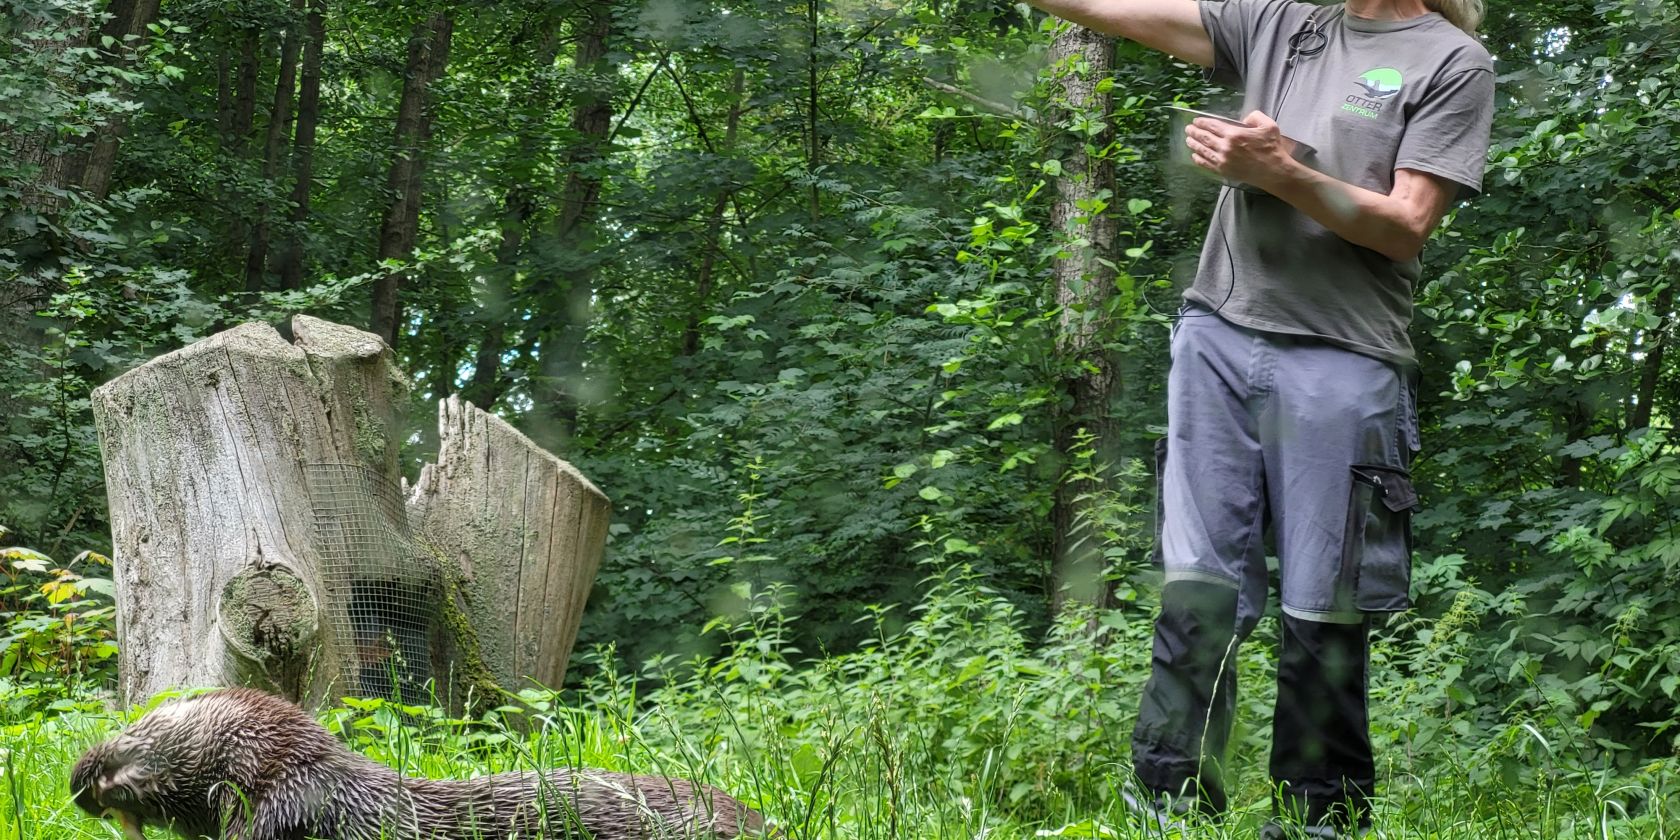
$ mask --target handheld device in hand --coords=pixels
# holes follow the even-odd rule
[[[1252,128],[1238,118],[1176,105],[1169,105],[1165,108],[1172,113],[1173,129],[1170,141],[1172,163],[1232,188],[1259,194],[1266,194],[1263,190],[1245,183],[1227,179],[1195,164],[1182,138],[1185,126],[1197,118],[1206,118],[1245,128]],[[1284,135],[1284,141],[1288,144],[1292,157],[1306,164],[1317,151],[1311,146]]]
[[[1242,121],[1234,117],[1214,113],[1176,105],[1168,105],[1167,109],[1184,116],[1184,121],[1191,121],[1199,117],[1208,118],[1239,126],[1247,126]]]

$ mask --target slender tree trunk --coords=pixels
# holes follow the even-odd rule
[[[702,244],[703,252],[696,282],[695,301],[685,324],[681,349],[682,357],[691,357],[698,351],[700,323],[705,316],[715,282],[714,273],[722,245],[722,233],[725,211],[734,193],[733,187],[726,185],[719,193],[707,217],[706,235]],[[721,148],[713,151],[717,154],[732,155],[737,141],[739,124],[745,104],[745,78],[743,69],[736,67],[731,84],[731,109],[727,118],[725,137]]]
[[[261,33],[255,28],[244,30],[240,45],[240,54],[235,83],[234,97],[231,115],[231,122],[226,128],[231,143],[237,148],[244,149],[254,126],[256,87],[261,60]]]
[[[112,16],[102,27],[93,46],[104,51],[107,63],[119,67],[126,67],[137,38],[144,35],[157,15],[160,0],[113,0],[108,9]],[[126,120],[112,117],[97,131],[91,145],[79,162],[79,181],[85,192],[97,199],[102,199],[108,195],[120,142],[126,130]],[[112,47],[104,47],[105,37],[112,38]]]
[[[243,28],[229,34],[238,36],[238,56],[232,75],[231,93],[222,116],[224,121],[220,127],[222,151],[242,164],[250,157],[256,107],[256,87],[262,60],[261,32],[254,28]],[[231,261],[245,252],[249,241],[249,214],[241,209],[229,214],[225,252]],[[243,264],[238,267],[243,274]]]
[[[535,210],[535,201],[528,188],[521,182],[510,188],[505,196],[501,236],[496,252],[497,264],[487,275],[488,299],[484,308],[486,319],[482,338],[475,354],[473,373],[462,394],[463,398],[482,408],[490,409],[506,389],[501,375],[502,358],[506,351],[508,322],[513,315],[513,279],[522,253],[526,226]]]
[[[381,260],[410,258],[417,242],[423,183],[423,149],[430,132],[429,90],[446,65],[453,24],[452,16],[440,12],[416,26],[410,38],[404,85],[398,109],[393,158],[386,185],[390,203],[384,213],[378,239],[378,255]],[[399,292],[402,279],[401,273],[379,277],[373,288],[371,330],[395,348],[400,320]]]
[[[296,130],[293,143],[292,158],[293,186],[286,244],[280,260],[281,287],[288,290],[301,288],[303,284],[303,230],[310,216],[309,204],[313,173],[313,157],[320,105],[321,66],[325,39],[325,0],[310,0],[306,29]]]
[[[1056,300],[1061,310],[1056,349],[1065,370],[1076,371],[1064,381],[1066,413],[1056,420],[1055,444],[1063,464],[1072,465],[1079,430],[1093,435],[1098,463],[1107,461],[1114,428],[1109,404],[1118,387],[1118,371],[1105,345],[1109,326],[1105,310],[1115,288],[1111,254],[1118,230],[1111,213],[1086,210],[1114,187],[1114,169],[1104,152],[1108,137],[1080,138],[1062,155],[1063,169],[1050,215],[1053,234],[1064,239],[1066,255],[1053,262]],[[1097,480],[1061,480],[1056,490],[1053,509],[1054,541],[1053,603],[1058,611],[1069,599],[1101,605],[1108,600],[1100,532],[1090,520],[1092,494],[1102,489]],[[1114,40],[1079,26],[1069,26],[1053,41],[1050,63],[1059,71],[1068,112],[1109,114],[1112,96],[1098,90],[1098,82],[1109,75],[1113,60]]]
[[[503,170],[511,174],[512,181],[505,194],[500,240],[496,251],[497,265],[486,275],[487,299],[483,308],[485,319],[481,340],[475,353],[473,374],[463,390],[463,398],[482,408],[490,409],[505,391],[505,383],[501,375],[503,357],[507,350],[509,322],[515,317],[514,283],[525,248],[527,227],[537,208],[537,199],[530,176],[541,153],[540,123],[523,122],[515,160],[509,160]],[[545,36],[538,51],[537,72],[533,100],[545,106],[553,101],[554,93],[548,80],[560,47],[559,31],[551,29]]]
[[[75,184],[74,143],[56,125],[46,125],[34,130],[0,132],[0,153],[9,153],[11,166],[28,173],[17,200],[18,206],[36,216],[50,219],[63,209],[66,190]],[[91,22],[79,15],[56,17],[44,8],[40,13],[26,13],[13,25],[22,49],[22,60],[41,59],[37,69],[43,75],[38,80],[44,89],[74,90],[79,82],[61,69],[72,64],[69,56],[88,41]]]
[[[579,138],[567,161],[567,176],[563,190],[557,232],[562,241],[568,240],[593,221],[597,211],[595,204],[601,187],[600,176],[588,170],[603,154],[613,115],[611,98],[592,91],[583,95],[576,104],[571,127]],[[608,8],[598,8],[591,11],[591,19],[578,41],[574,64],[577,72],[603,79],[612,74],[606,58],[612,20]]]
[[[475,353],[473,374],[463,391],[463,397],[481,408],[490,409],[505,391],[505,383],[501,376],[502,362],[506,352],[509,323],[515,316],[514,283],[523,253],[527,226],[537,207],[536,197],[525,179],[518,177],[505,196],[500,240],[496,252],[497,264],[486,276],[488,296],[484,308],[483,336]],[[538,153],[537,134],[527,131],[519,146],[522,163],[532,161]],[[549,52],[545,66],[553,64],[554,54]],[[518,165],[509,166],[510,171],[518,171]],[[547,101],[547,97],[539,97],[537,101]]]
[[[217,127],[218,137],[223,147],[226,147],[226,138],[233,120],[233,88],[232,75],[233,71],[227,51],[218,51],[216,75],[217,81]]]
[[[1652,422],[1659,384],[1666,360],[1667,350],[1675,329],[1676,284],[1672,282],[1654,298],[1655,313],[1661,320],[1658,326],[1647,333],[1649,345],[1646,351],[1636,402],[1629,423],[1629,432],[1648,428]]]
[[[283,39],[274,97],[269,117],[263,153],[262,180],[265,190],[271,193],[276,191],[284,140],[289,134],[296,91],[297,64],[302,40],[296,20],[288,26]],[[266,289],[267,260],[270,243],[269,214],[272,208],[266,199],[258,203],[255,222],[250,237],[245,270],[245,288],[247,292],[260,292]],[[293,0],[292,7],[294,13],[302,9],[302,0]]]
[[[819,220],[821,214],[820,191],[815,181],[816,174],[821,165],[819,54],[820,40],[820,0],[808,0],[808,20],[809,50],[807,55],[808,113],[808,169],[813,180],[809,190],[809,211],[813,224]]]
[[[606,59],[612,32],[611,4],[589,5],[576,49],[574,63],[577,73],[598,79],[575,103],[571,128],[578,139],[566,160],[567,177],[563,188],[554,239],[561,249],[579,250],[585,235],[593,229],[602,179],[595,167],[605,153],[613,114],[613,96],[601,91],[613,76]],[[593,273],[587,266],[572,270],[558,311],[544,313],[549,326],[541,332],[539,361],[546,384],[534,390],[537,425],[531,429],[535,439],[551,448],[576,430],[579,410],[577,387],[582,377],[585,340],[590,323],[593,298]]]

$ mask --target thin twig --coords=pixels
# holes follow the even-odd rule
[[[604,144],[605,148],[611,148],[618,134],[634,115],[650,85],[666,65],[670,53],[661,53],[658,61],[653,69],[649,74],[626,109],[617,125],[613,127]]]
[[[921,82],[934,89],[961,98],[986,111],[998,115],[1018,119],[1028,119],[1028,114],[1014,106],[990,100],[971,92],[929,77],[923,77]]]

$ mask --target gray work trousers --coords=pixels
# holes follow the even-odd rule
[[[1353,825],[1368,821],[1365,803],[1375,784],[1366,713],[1367,614],[1409,607],[1410,513],[1417,503],[1406,468],[1418,440],[1411,377],[1395,366],[1315,339],[1245,329],[1192,306],[1175,327],[1168,392],[1169,434],[1158,450],[1160,487],[1159,557],[1166,579],[1154,642],[1151,679],[1146,687],[1133,740],[1134,770],[1146,786],[1165,794],[1194,794],[1205,811],[1218,812],[1226,805],[1221,769],[1235,705],[1234,649],[1252,630],[1264,611],[1270,590],[1265,545],[1268,530],[1275,545],[1283,616],[1272,759],[1276,811],[1308,822]]]
[[[1159,555],[1167,581],[1196,580],[1231,587],[1240,592],[1238,626],[1250,626],[1263,614],[1269,591],[1264,537],[1269,526],[1275,544],[1282,610],[1298,619],[1336,623],[1361,623],[1367,613],[1409,609],[1410,513],[1417,503],[1407,468],[1418,439],[1411,380],[1397,366],[1314,339],[1245,329],[1191,306],[1175,327],[1168,390],[1169,431],[1160,455],[1161,529]]]

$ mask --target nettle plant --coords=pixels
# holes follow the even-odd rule
[[[0,548],[0,708],[5,708],[15,720],[48,709],[59,711],[77,707],[77,700],[114,681],[116,661],[114,586],[110,578],[110,558],[90,550],[63,564],[36,550],[15,546]],[[0,540],[9,532],[0,525]]]

